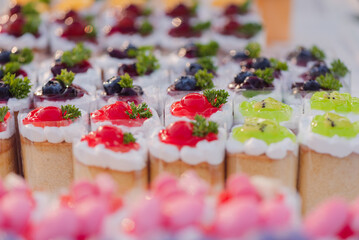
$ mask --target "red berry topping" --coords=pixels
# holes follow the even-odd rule
[[[85,23],[78,20],[74,20],[73,22],[65,27],[61,36],[61,37],[68,38],[77,38],[82,37],[86,35],[85,29],[86,25]]]
[[[7,127],[7,121],[10,117],[10,112],[7,112],[4,118],[4,121],[0,122],[0,132],[2,132],[6,131]]]
[[[80,19],[80,18],[79,14],[75,11],[73,10],[68,11],[63,17],[62,17],[56,20],[56,22],[60,23],[64,23],[68,21],[73,21],[79,19]],[[70,19],[71,18],[73,19]]]
[[[188,20],[186,20],[182,19],[178,24],[171,29],[170,29],[168,34],[173,37],[181,37],[188,38],[195,37],[199,37],[201,36],[201,32],[199,31],[194,31]]]
[[[171,111],[172,115],[180,117],[184,116],[194,120],[195,115],[200,115],[206,118],[210,117],[213,114],[219,110],[221,108],[213,107],[211,104],[204,95],[197,93],[190,93],[182,98],[181,100],[176,102],[172,104],[171,109]]]
[[[4,32],[5,32],[16,37],[20,37],[23,33],[23,28],[25,24],[25,18],[19,15],[20,14],[16,14],[12,16],[11,16],[9,20],[4,27]]]
[[[233,4],[229,5],[226,9],[225,8],[224,15],[228,16],[235,15],[239,13],[239,9],[238,6],[237,6]]]
[[[63,118],[63,114],[61,109],[57,107],[51,106],[47,107],[41,107],[37,108],[29,113],[23,120],[23,125],[31,124],[37,127],[46,127],[44,126],[53,127],[57,127],[66,126],[70,125],[72,121],[71,120],[67,120]]]
[[[187,6],[183,4],[180,4],[175,7],[175,8],[170,11],[166,13],[166,15],[174,18],[177,17],[187,18],[191,17],[191,11]]]
[[[166,129],[162,130],[159,134],[159,138],[162,142],[167,144],[176,145],[179,149],[183,147],[184,146],[189,146],[194,147],[198,144],[197,143],[203,140],[211,141],[216,140],[217,140],[217,135],[213,133],[209,133],[206,137],[202,137],[194,136],[193,133],[193,125],[191,122],[183,121],[179,121],[169,125]]]
[[[106,148],[111,150],[115,152],[120,152],[124,153],[128,152],[133,149],[134,150],[138,150],[140,147],[138,143],[134,142],[125,143],[124,135],[125,135],[122,131],[122,130],[114,126],[100,126],[97,131],[92,132],[86,136],[83,137],[81,141],[87,141],[89,147],[94,147],[100,144],[103,144]]]
[[[133,4],[131,4],[124,9],[124,14],[136,18],[140,16],[141,16],[142,12],[140,8],[137,6]]]
[[[109,35],[111,35],[115,33],[130,34],[134,34],[138,32],[138,30],[136,26],[135,25],[135,20],[133,17],[129,16],[124,16],[124,17],[120,19],[116,25],[112,27],[108,34]]]
[[[238,33],[238,29],[239,29],[241,25],[235,20],[234,19],[230,19],[226,24],[223,29],[222,32],[222,34],[227,35],[236,35]]]
[[[22,8],[20,5],[16,5],[10,9],[9,12],[10,16],[12,16],[12,15],[20,13]]]

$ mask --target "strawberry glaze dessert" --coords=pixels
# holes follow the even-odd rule
[[[189,121],[194,120],[195,116],[199,115],[205,118],[210,121],[216,122],[220,126],[228,130],[232,125],[233,121],[232,110],[232,104],[228,100],[229,94],[224,90],[205,90],[203,94],[199,93],[191,93],[186,95],[179,101],[172,103],[170,107],[165,107],[165,125],[168,125],[176,121],[182,120]]]
[[[21,151],[22,155],[24,176],[33,190],[48,191],[56,191],[68,187],[73,180],[73,169],[72,142],[76,139],[87,133],[88,123],[87,114],[81,111],[73,105],[67,105],[60,108],[52,106],[46,107],[39,107],[27,114],[23,113],[18,115],[21,143]]]
[[[97,30],[94,22],[95,18],[95,15],[86,14],[73,10],[71,10],[63,14],[52,20],[51,26],[50,37],[50,43],[51,51],[55,52],[59,50],[66,51],[70,50],[75,47],[76,43],[83,42],[85,46],[92,50],[93,52],[98,53],[99,49],[97,38]]]
[[[178,177],[187,170],[191,169],[197,172],[198,175],[205,180],[212,186],[214,190],[218,190],[222,188],[224,183],[224,164],[225,134],[223,129],[218,129],[218,124],[211,121],[207,122],[204,117],[197,115],[194,122],[184,121],[174,122],[159,132],[155,132],[152,136],[149,144],[150,158],[150,172],[152,181],[159,175],[164,172],[170,173]]]
[[[95,110],[96,106],[96,98],[91,94],[81,87],[72,83],[74,80],[75,74],[71,72],[67,72],[67,69],[62,69],[61,74],[57,75],[49,80],[36,90],[34,94],[34,103],[35,107],[44,106],[59,106],[69,104],[73,105],[88,112]]]
[[[9,108],[6,106],[0,108],[0,177],[3,178],[8,174],[12,172],[16,172],[17,170],[16,148],[15,129],[14,115],[9,112]]]
[[[136,135],[142,134],[146,136],[150,135],[152,131],[156,128],[161,126],[161,123],[157,113],[154,109],[149,108],[146,103],[142,103],[137,105],[133,102],[129,103],[121,101],[118,101],[113,104],[107,105],[96,111],[90,114],[91,123],[91,127],[92,131],[97,130],[100,126],[107,125],[114,125],[120,128],[125,132],[130,132]]]
[[[143,189],[147,188],[148,178],[147,159],[148,157],[146,141],[142,138],[138,137],[135,138],[131,133],[121,131],[121,129],[114,126],[101,126],[95,131],[83,137],[80,142],[75,143],[74,148],[74,153],[75,163],[74,167],[75,175],[75,179],[82,179],[93,180],[98,175],[106,173],[112,177],[118,185],[118,192],[122,194],[131,190],[138,189]]]
[[[13,47],[23,48],[27,47],[37,51],[45,51],[47,46],[47,32],[45,24],[42,19],[39,12],[35,8],[33,3],[28,3],[22,6],[16,5],[10,9],[8,14],[3,17],[7,20],[0,25],[0,48],[10,49]]]
[[[62,52],[61,56],[56,56],[55,62],[51,64],[50,72],[45,68],[49,66],[43,66],[44,70],[45,69],[40,77],[40,84],[47,82],[49,78],[51,78],[61,74],[62,70],[66,70],[75,74],[74,79],[74,83],[89,90],[90,91],[94,91],[95,88],[101,86],[101,73],[99,69],[92,65],[90,59],[92,54],[91,50],[85,47],[83,43],[80,43],[70,50]]]

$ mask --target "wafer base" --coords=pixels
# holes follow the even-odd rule
[[[6,177],[6,175],[12,172],[16,172],[16,168],[17,164],[16,159],[16,150],[15,141],[15,137],[14,135],[8,139],[0,139],[0,177],[2,178]]]
[[[93,181],[96,177],[98,175],[102,174],[106,174],[110,175],[117,184],[118,188],[118,193],[122,195],[131,190],[138,189],[146,189],[148,185],[148,170],[149,169],[145,168],[139,171],[133,171],[127,172],[115,170],[107,168],[104,168],[96,166],[91,166],[83,164],[74,157],[75,161],[74,162],[74,176],[75,180],[86,180]]]
[[[280,181],[284,185],[296,191],[297,186],[298,160],[298,156],[295,156],[292,152],[288,152],[285,158],[278,160],[269,158],[267,155],[263,154],[259,156],[253,156],[242,153],[234,153],[236,154],[227,153],[227,176],[238,173],[244,173],[250,176],[254,176],[258,175],[276,179]]]
[[[359,194],[359,155],[354,153],[344,158],[338,158],[331,155],[318,153],[302,145],[300,149],[299,178],[299,185],[298,183],[299,192],[302,198],[302,208],[304,214],[311,210],[319,204],[329,198],[334,197],[342,197],[348,200],[355,200]]]
[[[24,174],[25,178],[32,189],[38,191],[56,191],[60,189],[69,187],[73,180],[73,167],[72,148],[72,144],[64,142],[60,143],[38,142],[33,142],[21,136],[20,138],[21,142],[21,148]]]
[[[218,165],[212,165],[206,162],[200,163],[196,165],[191,165],[179,160],[172,162],[167,162],[161,159],[157,158],[150,154],[150,178],[152,183],[156,177],[165,172],[169,173],[177,177],[179,177],[188,170],[194,170],[200,177],[206,181],[212,186],[215,191],[223,189],[224,185],[225,177],[225,165],[224,161]]]

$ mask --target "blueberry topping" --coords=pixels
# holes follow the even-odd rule
[[[321,87],[319,83],[317,81],[313,80],[308,80],[310,81],[305,82],[303,86],[303,89],[306,91],[319,91]]]
[[[178,79],[176,79],[174,84],[175,88],[175,90],[184,91],[188,91],[195,90],[196,88],[196,80],[194,76],[189,75],[187,76],[183,76]]]
[[[138,96],[143,95],[144,92],[143,91],[141,87],[137,85],[134,85],[133,88],[122,88],[122,89],[119,95],[124,96]]]
[[[248,71],[242,71],[234,77],[234,79],[235,83],[239,84],[243,83],[246,78],[250,76],[254,76],[254,74],[252,72]]]
[[[116,49],[110,48],[108,48],[107,50],[107,54],[108,53],[110,57],[119,59],[123,59],[128,58],[128,56],[126,52]]]
[[[231,51],[231,56],[233,60],[238,61],[242,61],[246,60],[250,58],[249,56],[249,52],[247,51],[233,51],[232,53]]]
[[[324,62],[318,62],[310,68],[309,73],[312,79],[314,79],[319,76],[323,75],[327,75],[325,74],[330,73],[330,69],[328,68]]]
[[[271,66],[271,64],[268,58],[262,57],[258,58],[257,58],[253,60],[253,68],[256,69],[260,69],[264,70],[264,69],[272,67]]]
[[[266,83],[264,80],[256,76],[248,76],[240,86],[239,88],[242,89],[252,90],[261,89],[268,87],[272,87],[274,85]]]
[[[299,47],[296,51],[293,52],[288,55],[288,60],[296,59],[295,60],[297,65],[302,66],[306,66],[309,61],[313,61],[314,59],[314,58],[310,50],[303,47]]]
[[[190,75],[194,76],[199,70],[203,70],[203,68],[200,64],[196,63],[192,63],[186,68],[185,73],[186,71],[186,75]]]
[[[56,80],[51,80],[42,86],[42,94],[45,95],[53,95],[62,94],[65,89],[65,86],[60,82]]]
[[[3,70],[1,68],[0,71],[0,78],[1,80],[4,76],[5,75]]]
[[[5,101],[7,101],[11,96],[10,90],[10,86],[6,84],[2,83],[0,83],[0,100]]]
[[[103,86],[105,91],[107,95],[113,95],[121,92],[122,88],[119,84],[120,80],[121,82],[121,77],[117,76],[119,77],[113,77],[103,82]]]
[[[0,52],[0,64],[5,64],[9,62],[10,62],[10,58],[11,52],[12,51],[2,50]]]
[[[137,70],[136,63],[132,63],[134,64],[123,64],[119,66],[118,71],[118,75],[121,75],[119,76],[126,74],[124,73],[128,73],[131,77],[138,76]]]

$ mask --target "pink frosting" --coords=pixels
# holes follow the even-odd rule
[[[349,209],[350,211],[348,204],[344,200],[340,199],[333,199],[326,202],[318,208],[316,209],[307,216],[304,222],[304,229],[307,234],[311,237],[315,238],[326,237],[330,237],[337,236],[344,228],[348,223],[349,218],[350,214]]]
[[[227,181],[227,190],[230,194],[231,196],[236,197],[244,198],[248,198],[256,200],[260,200],[261,198],[258,192],[255,187],[250,181],[249,177],[245,175],[235,175],[230,177]]]
[[[260,225],[263,229],[274,230],[278,230],[285,229],[289,225],[291,217],[291,213],[289,208],[288,207],[284,205],[282,201],[274,200],[270,200],[268,201],[263,203],[260,207]]]
[[[352,230],[358,234],[359,232],[359,199],[355,201],[354,201],[351,207],[351,209],[352,217],[350,225]]]

